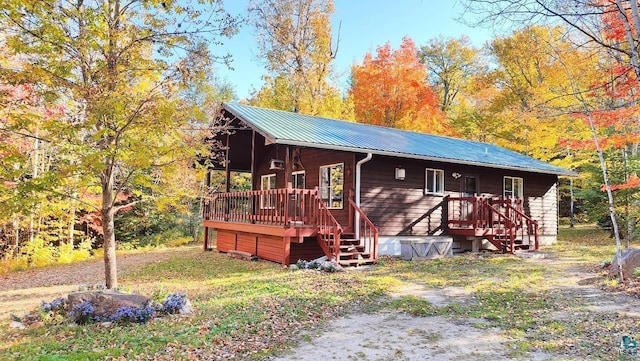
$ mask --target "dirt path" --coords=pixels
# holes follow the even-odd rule
[[[432,317],[415,317],[401,313],[387,311],[376,314],[355,314],[333,321],[316,334],[304,336],[305,341],[286,355],[273,360],[278,361],[315,361],[321,353],[326,360],[391,361],[407,361],[430,360],[440,361],[485,360],[590,360],[588,358],[539,352],[518,352],[515,357],[510,352],[509,341],[513,341],[502,330],[488,327],[483,319]],[[556,288],[560,297],[575,300],[576,310],[559,312],[552,317],[571,319],[577,313],[589,313],[592,319],[605,318],[612,314],[636,322],[640,322],[640,300],[626,295],[606,292],[595,287],[591,281],[597,275],[565,260],[544,258],[522,261],[540,263],[552,271],[548,282]],[[475,302],[470,291],[460,287],[448,287],[432,289],[416,284],[408,284],[390,296],[397,297],[410,295],[423,298],[436,307],[442,307],[454,303]],[[610,345],[612,360],[617,359],[616,345]]]
[[[77,290],[80,285],[94,285],[104,283],[104,264],[102,258],[68,265],[59,265],[4,274],[0,274],[0,304],[4,305],[0,309],[0,321],[5,321],[11,313],[19,315],[39,305],[42,300],[52,300]],[[117,260],[118,275],[122,275],[127,272],[135,270],[144,265],[163,261],[176,254],[174,249],[132,253],[119,254]]]

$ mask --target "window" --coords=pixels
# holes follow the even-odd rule
[[[270,174],[261,176],[261,189],[262,191],[274,189],[276,188],[276,174]],[[260,206],[262,209],[273,208],[275,207],[275,195],[273,194],[267,195],[262,193],[260,201]]]
[[[295,189],[305,189],[305,171],[298,171],[292,173],[291,178],[292,187]]]
[[[464,176],[463,191],[464,196],[473,196],[479,193],[478,190],[478,184],[476,176]]]
[[[425,194],[444,195],[444,171],[440,169],[436,169],[426,168],[425,190]]]
[[[504,198],[523,198],[523,179],[518,177],[514,177],[504,176],[504,189],[503,194]]]
[[[344,163],[339,164],[329,165],[320,167],[320,195],[322,200],[327,204],[328,208],[337,209],[343,209],[343,197],[344,175]]]

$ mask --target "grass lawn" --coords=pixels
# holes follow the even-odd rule
[[[454,318],[476,318],[485,320],[477,326],[489,329],[497,327],[512,340],[509,344],[512,357],[533,350],[542,350],[572,358],[606,359],[615,356],[615,341],[620,333],[640,339],[640,325],[636,319],[621,316],[616,312],[599,312],[596,317],[584,305],[584,300],[562,286],[568,274],[597,268],[600,263],[611,259],[614,252],[613,241],[603,232],[588,228],[562,229],[559,244],[543,249],[553,261],[525,260],[508,255],[465,255],[431,261],[411,262],[383,257],[379,265],[371,269],[330,274],[313,271],[290,271],[270,262],[250,262],[230,259],[221,254],[190,248],[165,261],[145,266],[139,270],[121,275],[119,283],[130,291],[152,296],[158,301],[171,293],[185,291],[195,307],[193,314],[185,317],[177,316],[158,318],[145,325],[93,325],[53,324],[21,330],[0,327],[0,359],[69,360],[113,359],[258,359],[273,355],[292,345],[304,330],[349,312],[375,312],[382,309],[395,309],[419,316],[439,315]],[[471,301],[437,307],[416,296],[392,297],[388,295],[410,284],[429,288],[458,287],[467,290]],[[601,278],[593,282],[608,283]]]

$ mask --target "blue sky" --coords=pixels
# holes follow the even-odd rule
[[[411,37],[418,47],[427,43],[429,39],[443,35],[449,37],[458,37],[466,34],[476,46],[481,46],[493,36],[486,28],[469,28],[456,20],[464,9],[458,0],[334,0],[335,11],[332,17],[332,26],[335,38],[341,20],[340,42],[337,56],[333,63],[334,69],[338,77],[338,85],[343,91],[347,86],[349,71],[352,64],[360,62],[368,51],[375,52],[376,47],[390,42],[393,48],[397,48],[405,35]],[[233,39],[226,39],[225,44],[212,50],[230,52],[234,58],[232,66],[235,70],[229,70],[222,66],[216,68],[217,75],[228,80],[236,88],[236,93],[240,99],[249,97],[252,89],[259,89],[262,85],[261,77],[266,73],[261,59],[257,58],[257,50],[253,29],[245,25]],[[247,0],[225,0],[225,9],[233,14],[246,14]]]

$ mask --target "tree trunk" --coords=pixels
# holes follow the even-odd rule
[[[16,215],[13,220],[14,241],[14,254],[18,254],[19,242],[20,233],[19,228],[20,226],[19,219]]]
[[[604,158],[603,152],[600,146],[598,137],[594,121],[590,112],[587,109],[586,113],[598,156],[603,177],[604,185],[606,190],[608,202],[610,219],[611,219],[616,245],[616,254],[619,261],[618,264],[619,280],[622,284],[624,280],[622,265],[622,255],[621,244],[617,220],[615,215],[614,200],[608,177],[607,167]]]
[[[69,211],[68,232],[69,244],[73,245],[75,240],[75,224],[76,216],[77,200],[78,194],[75,181],[72,187],[71,198],[70,202],[71,202]],[[74,178],[77,180],[77,176]]]
[[[116,248],[114,226],[114,209],[113,185],[114,181],[112,159],[105,162],[107,166],[101,175],[102,199],[102,222],[104,242],[103,246],[104,250],[105,278],[106,288],[113,289],[118,287],[117,280]]]

